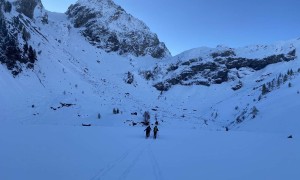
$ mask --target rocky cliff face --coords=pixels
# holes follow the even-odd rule
[[[162,58],[170,56],[170,54],[164,43],[160,42],[156,34],[152,33],[148,27],[141,21],[126,13],[126,11],[112,1],[110,0],[80,0],[75,4],[70,6],[66,13],[74,25],[75,28],[81,28],[82,35],[86,37],[91,44],[108,52],[116,52],[121,55],[126,54],[131,54],[135,56],[142,56],[149,55],[155,58]]]
[[[215,49],[208,52],[203,51],[201,56],[200,54],[197,58],[186,59],[179,56],[174,58],[174,62],[177,58],[177,63],[173,63],[168,65],[164,65],[161,67],[157,67],[153,70],[147,71],[148,79],[152,79],[155,80],[155,77],[160,76],[163,80],[158,80],[154,85],[155,89],[162,91],[166,91],[174,85],[183,85],[187,86],[192,85],[200,85],[209,86],[212,84],[219,84],[230,81],[238,80],[241,78],[239,73],[246,69],[251,72],[257,71],[263,69],[267,66],[273,64],[281,62],[286,62],[291,61],[296,59],[296,49],[290,46],[289,50],[279,53],[273,52],[275,54],[264,57],[251,58],[237,55],[234,49],[230,48],[226,48],[221,50]],[[240,89],[241,83],[242,82],[238,82],[237,87],[233,87],[234,90]],[[157,71],[158,68],[161,71]]]
[[[42,7],[42,5],[41,0],[18,0],[15,2],[14,3],[16,7],[16,10],[20,13],[24,14],[26,16],[31,19],[33,19],[34,15],[35,8],[38,6]]]

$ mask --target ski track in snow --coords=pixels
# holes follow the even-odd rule
[[[148,151],[148,154],[151,160],[151,163],[154,175],[155,175],[155,179],[157,180],[161,180],[163,179],[162,172],[156,159],[151,146],[150,144],[147,151]]]
[[[150,164],[155,180],[162,180],[164,179],[158,162],[157,161],[152,148],[152,143],[154,143],[155,142],[148,143],[150,142],[141,142],[134,146],[125,152],[119,157],[117,159],[106,165],[106,167],[100,169],[96,175],[89,180],[103,180],[110,179],[110,175],[118,173],[117,174],[119,175],[118,179],[123,180],[128,179],[128,175],[133,171],[138,162],[140,162],[142,157],[144,157],[150,160]]]
[[[140,158],[143,154],[146,148],[146,144],[142,145],[144,143],[142,142],[131,148],[124,153],[118,158],[107,165],[106,166],[106,167],[100,169],[98,173],[93,177],[89,180],[104,180],[109,178],[105,178],[111,174],[109,173],[114,173],[115,175],[115,171],[111,171],[113,170],[121,167],[122,169],[122,166],[125,162],[126,164],[126,166],[125,170],[119,178],[120,180],[125,179],[131,171],[132,169],[139,160]],[[131,162],[130,163],[126,163],[127,162]],[[138,153],[137,154],[137,155],[134,154]]]
[[[144,145],[145,146],[141,146],[143,147],[139,149],[139,153],[138,154],[129,165],[122,174],[119,178],[119,180],[123,180],[127,178],[128,175],[134,167],[139,160],[143,153],[144,153],[146,146]]]

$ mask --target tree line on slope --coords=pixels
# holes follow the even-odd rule
[[[1,0],[0,3],[0,62],[6,66],[12,73],[15,76],[22,72],[23,63],[27,67],[25,68],[34,69],[34,63],[36,62],[37,58],[36,50],[30,45],[28,43],[31,37],[30,33],[26,29],[25,25],[19,18],[23,19],[22,15],[12,18],[12,22],[7,21],[5,18],[4,13],[10,13],[12,6],[8,1]],[[19,35],[22,38],[23,42],[19,42],[18,39]]]

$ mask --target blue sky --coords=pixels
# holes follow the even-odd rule
[[[146,23],[153,32],[157,33],[161,41],[165,42],[172,54],[175,55],[183,51],[198,47],[205,46],[214,47],[220,44],[226,45],[232,47],[237,47],[255,44],[262,44],[270,43],[282,40],[287,40],[300,37],[300,1],[294,0],[237,0],[153,0],[149,1],[141,0],[115,0],[115,3],[120,5],[128,12]],[[59,12],[65,12],[69,5],[76,2],[76,0],[62,0],[58,1],[48,0],[41,0],[47,10]]]

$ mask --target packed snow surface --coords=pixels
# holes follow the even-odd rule
[[[196,129],[160,127],[158,139],[145,139],[143,127],[110,127],[50,126],[46,126],[0,126],[0,142],[1,148],[0,179],[10,180],[25,179],[62,180],[66,179],[79,180],[84,180],[143,179],[148,180],[159,179],[200,179],[213,180],[217,179],[234,180],[263,180],[267,179],[278,180],[286,179],[295,180],[300,177],[299,167],[300,163],[300,139],[287,139],[284,133],[267,133],[204,131],[200,131]]]

